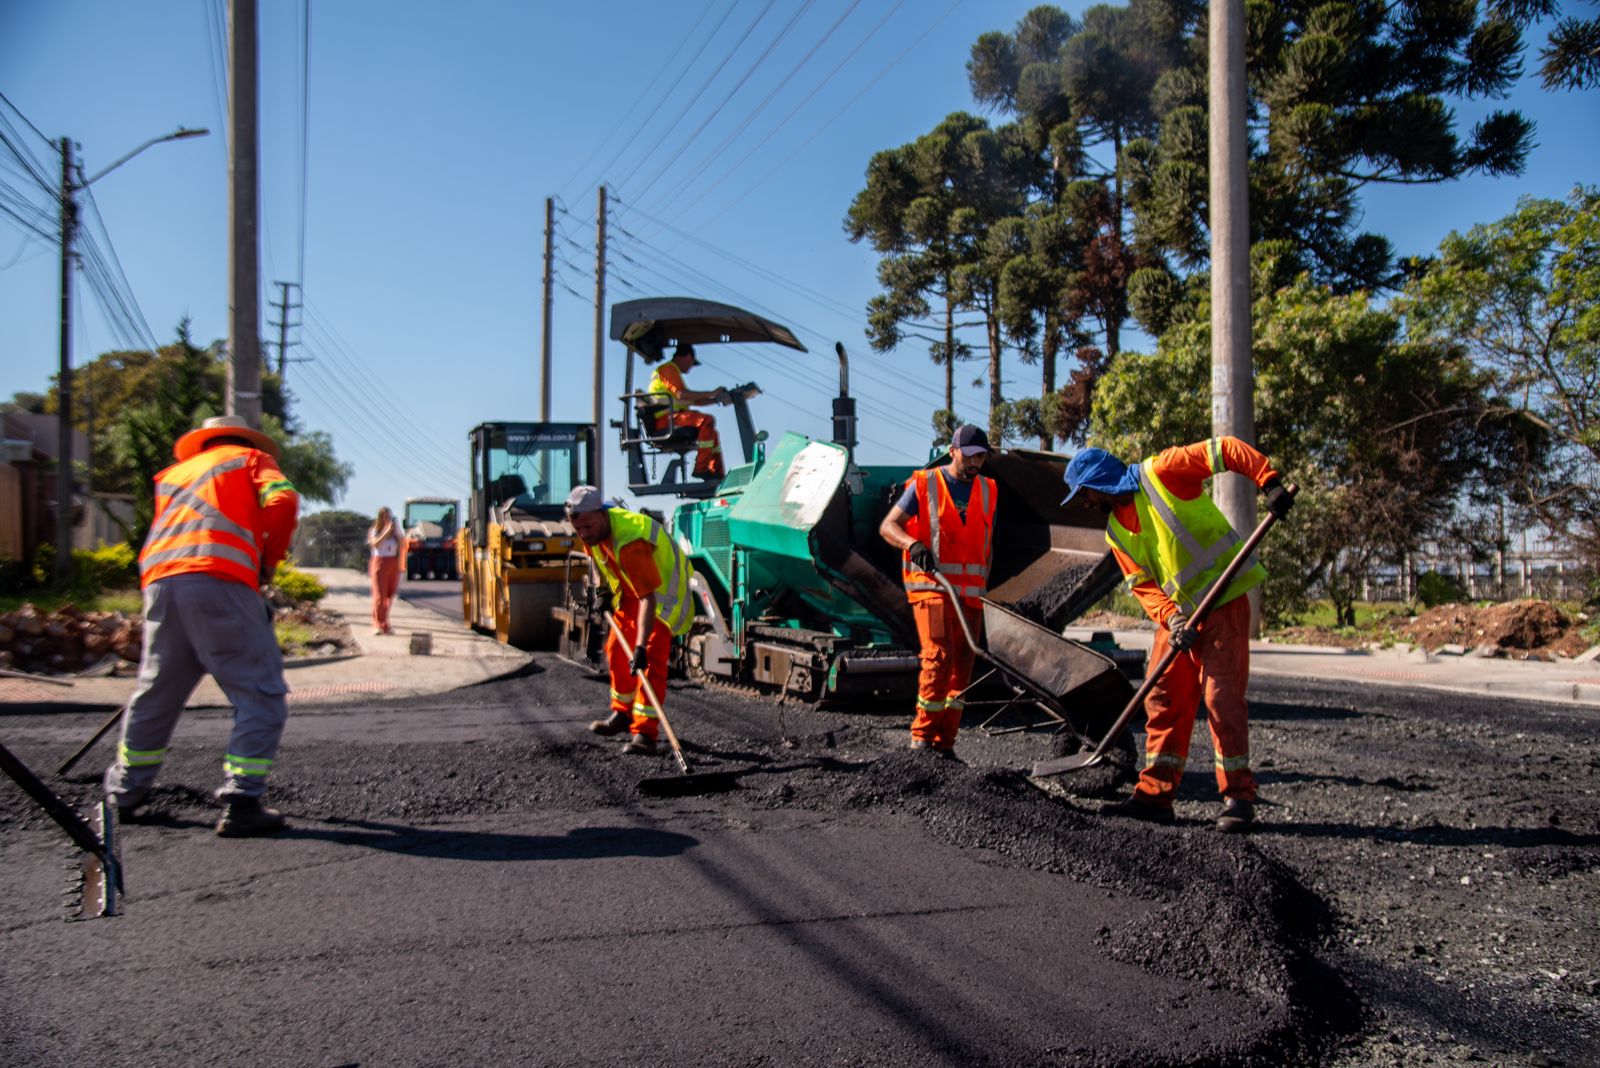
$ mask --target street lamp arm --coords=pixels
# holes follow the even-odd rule
[[[97,173],[76,185],[74,191],[83,189],[136,156],[146,149],[160,143],[208,135],[209,129],[189,129],[181,126],[172,133],[151,139],[140,145]]]

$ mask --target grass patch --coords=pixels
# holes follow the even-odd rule
[[[142,613],[142,593],[137,589],[105,590],[93,595],[77,596],[44,590],[40,590],[28,595],[0,595],[0,613],[14,611],[31,602],[43,613],[53,612],[69,603],[83,611],[120,611],[128,615],[138,615]]]
[[[1412,612],[1405,602],[1386,601],[1373,603],[1357,602],[1354,607],[1356,620],[1355,628],[1339,628],[1346,630],[1360,631],[1382,626],[1397,618],[1403,620],[1411,617]],[[1327,600],[1312,601],[1307,611],[1296,616],[1296,625],[1334,630],[1336,619],[1332,602]]]
[[[280,650],[287,655],[302,655],[314,639],[314,633],[310,627],[293,621],[276,621],[273,626]]]

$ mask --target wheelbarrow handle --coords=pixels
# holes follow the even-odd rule
[[[936,570],[931,573],[949,597],[961,630],[970,649],[977,655],[982,655],[984,651],[979,646],[966,619],[964,607],[960,598],[953,586],[943,574]]]

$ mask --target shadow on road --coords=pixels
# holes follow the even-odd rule
[[[576,828],[564,835],[527,835],[421,828],[407,825],[358,820],[328,820],[329,829],[292,825],[280,838],[319,840],[423,857],[483,861],[541,861],[625,857],[668,857],[680,855],[700,842],[692,836],[649,828],[620,826]]]

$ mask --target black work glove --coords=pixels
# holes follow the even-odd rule
[[[912,543],[907,550],[911,562],[917,569],[930,572],[937,571],[937,562],[931,549],[925,543],[918,541]]]
[[[599,585],[594,588],[594,602],[596,611],[603,614],[612,612],[613,607],[613,595],[608,585]]]
[[[648,652],[645,643],[641,642],[634,649],[631,662],[631,670],[634,675],[643,675],[647,673],[648,665]]]
[[[1265,495],[1265,502],[1269,511],[1280,520],[1286,517],[1294,502],[1294,493],[1284,485],[1281,479],[1277,477],[1273,477],[1260,488]]]
[[[1188,619],[1181,612],[1172,616],[1167,620],[1166,625],[1169,631],[1169,646],[1181,652],[1185,652],[1193,648],[1198,638],[1198,631],[1190,625]]]

